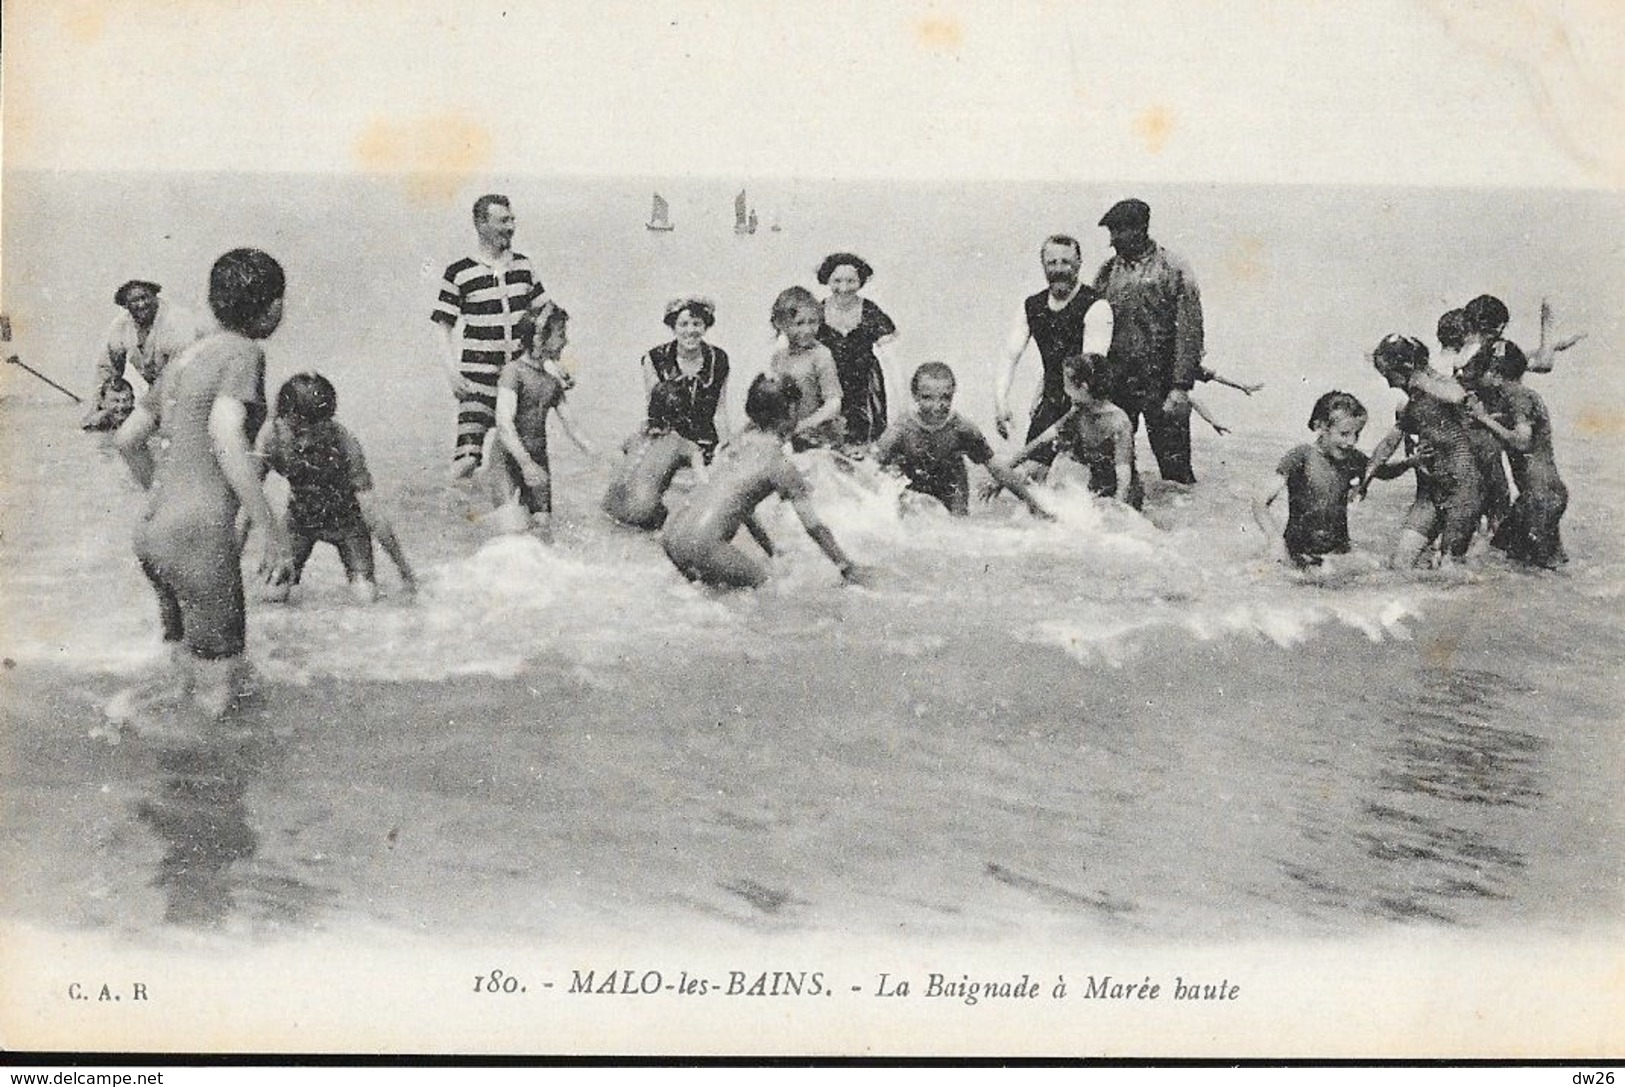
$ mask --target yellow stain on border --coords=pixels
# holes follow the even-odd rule
[[[357,167],[364,172],[397,175],[411,199],[426,203],[443,202],[455,197],[465,179],[489,166],[493,142],[489,132],[477,121],[453,113],[396,119],[376,119],[369,123],[355,140],[354,151]]]
[[[1167,108],[1160,106],[1152,106],[1141,113],[1134,119],[1134,130],[1152,154],[1158,154],[1163,150],[1176,127],[1174,115]]]
[[[964,44],[964,28],[958,19],[942,16],[931,16],[918,21],[915,27],[916,40],[921,47],[930,51],[942,53],[957,52]]]
[[[1581,410],[1575,424],[1578,432],[1587,436],[1606,437],[1616,437],[1625,436],[1625,411],[1589,407]]]
[[[74,3],[65,7],[60,16],[64,28],[71,40],[78,45],[93,45],[102,38],[106,24],[106,15],[99,5],[92,3]]]

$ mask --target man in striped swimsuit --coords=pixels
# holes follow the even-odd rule
[[[547,302],[544,286],[536,278],[529,259],[510,248],[516,222],[507,197],[497,193],[481,196],[473,205],[473,219],[479,242],[478,251],[447,266],[431,317],[443,339],[441,361],[458,402],[457,433],[453,464],[456,478],[467,477],[481,464],[484,438],[495,422],[496,385],[503,366],[521,350],[513,330],[527,309]]]

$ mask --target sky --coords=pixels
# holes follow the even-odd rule
[[[498,172],[578,175],[1458,184],[1617,188],[1625,178],[1625,9],[1609,0],[1068,0],[688,0],[645,2],[314,0],[6,0],[3,157],[6,168]]]

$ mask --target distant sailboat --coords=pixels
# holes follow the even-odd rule
[[[782,231],[779,214],[776,210],[773,216],[773,220],[769,228],[770,232],[777,233]]]
[[[734,202],[735,216],[734,232],[739,235],[752,234],[756,231],[757,223],[756,213],[748,207],[747,195],[745,190],[741,190],[737,195]]]
[[[649,231],[665,232],[673,231],[674,227],[670,220],[668,202],[657,193],[653,195],[650,221],[645,225]]]

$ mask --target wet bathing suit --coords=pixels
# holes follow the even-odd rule
[[[1549,412],[1539,395],[1519,384],[1507,383],[1489,396],[1497,415],[1505,415],[1505,425],[1513,429],[1520,422],[1530,425],[1532,444],[1529,452],[1508,451],[1519,494],[1490,543],[1517,561],[1550,569],[1568,561],[1558,528],[1568,502],[1568,491],[1557,471],[1553,449]]]
[[[969,486],[965,460],[985,465],[994,454],[979,428],[956,412],[951,413],[943,424],[935,429],[927,428],[915,412],[910,412],[888,428],[874,448],[878,463],[898,466],[908,479],[910,489],[936,498],[955,515],[968,515]]]
[[[875,352],[876,343],[896,333],[896,326],[878,305],[867,299],[862,299],[858,324],[848,332],[841,332],[825,322],[817,332],[818,340],[828,348],[834,361],[842,392],[842,414],[847,442],[854,445],[867,445],[881,436],[887,427],[888,413],[884,374]]]
[[[1087,285],[1080,284],[1071,300],[1059,310],[1050,309],[1047,289],[1030,296],[1023,302],[1029,333],[1039,350],[1043,371],[1040,399],[1033,409],[1025,442],[1030,443],[1069,412],[1073,406],[1064,389],[1063,363],[1066,358],[1079,352],[1083,343],[1085,320],[1089,309],[1104,296]],[[1034,459],[1046,465],[1052,462],[1056,450],[1050,448],[1036,452]]]
[[[486,433],[495,423],[495,388],[504,365],[519,354],[520,348],[513,329],[528,308],[546,300],[546,291],[536,278],[528,257],[512,251],[499,261],[477,253],[447,266],[430,320],[453,329],[462,319],[459,374],[477,388],[459,399],[455,458],[471,458],[476,465],[480,462]]]
[[[1318,565],[1322,555],[1348,552],[1350,548],[1347,513],[1351,485],[1365,473],[1370,459],[1356,449],[1347,449],[1335,458],[1313,442],[1295,448],[1283,457],[1276,472],[1285,478],[1288,494],[1288,519],[1283,541],[1291,559],[1299,565]]]
[[[360,444],[343,426],[332,419],[299,429],[281,418],[275,419],[262,451],[268,467],[288,480],[290,491],[286,520],[293,547],[294,569],[292,583],[297,584],[316,542],[326,542],[337,548],[348,579],[373,581],[375,573],[372,537],[356,495],[374,487]]]
[[[1483,488],[1477,460],[1461,408],[1426,392],[1413,390],[1398,414],[1398,427],[1420,439],[1417,469],[1418,499],[1405,520],[1406,527],[1431,540],[1437,537],[1444,554],[1457,558],[1464,557],[1483,511]]]
[[[207,660],[239,656],[245,646],[245,612],[240,553],[235,525],[239,502],[218,461],[208,419],[217,399],[236,399],[247,408],[244,441],[249,441],[265,416],[264,355],[258,343],[235,332],[219,331],[195,343],[166,367],[141,403],[156,421],[154,477],[147,510],[135,533],[135,552],[159,599],[164,641],[181,642],[194,657]]]
[[[564,384],[534,359],[523,356],[510,362],[502,371],[498,387],[515,390],[517,401],[514,424],[526,453],[542,468],[549,469],[546,423],[547,413],[563,402],[565,390]],[[525,508],[530,513],[551,513],[551,477],[542,486],[533,488],[524,483],[521,467],[499,439],[494,443],[493,466],[505,473],[511,488],[516,489]]]
[[[647,355],[658,381],[675,383],[682,395],[683,412],[676,426],[677,433],[698,445],[708,464],[714,455],[719,439],[715,419],[729,374],[729,360],[726,352],[707,343],[701,345],[703,360],[699,371],[693,375],[683,373],[677,357],[677,342],[673,340],[649,350]]]
[[[1074,460],[1090,470],[1090,492],[1104,497],[1116,498],[1118,487],[1116,459],[1118,438],[1111,428],[1114,424],[1129,434],[1132,442],[1132,425],[1126,415],[1114,405],[1109,405],[1101,415],[1092,416],[1079,409],[1063,419],[1051,453],[1064,451]],[[1131,507],[1138,510],[1143,506],[1143,484],[1130,454],[1131,473],[1127,501]]]

